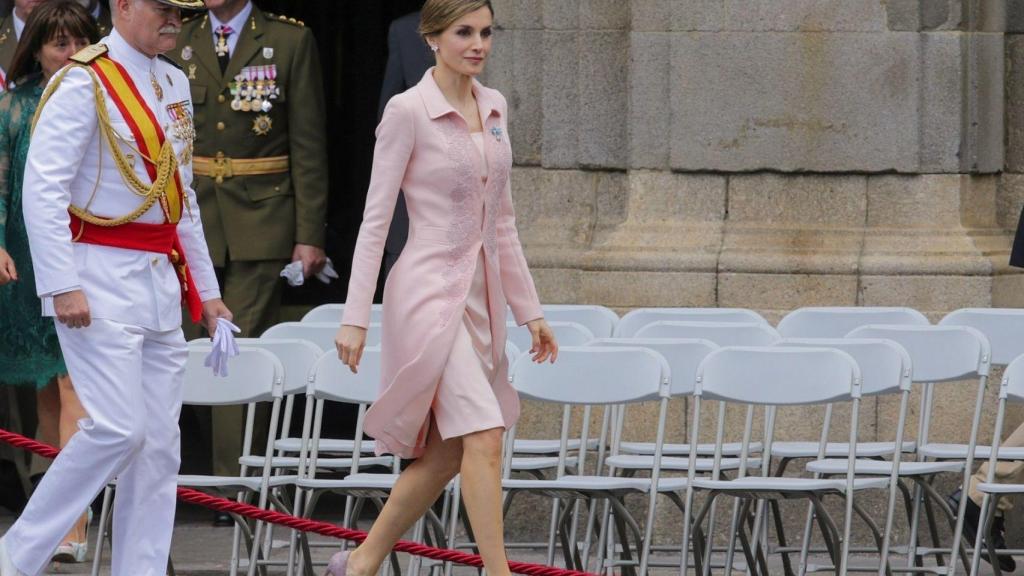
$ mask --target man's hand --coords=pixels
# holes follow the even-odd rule
[[[326,261],[326,255],[323,249],[315,246],[303,244],[296,244],[294,248],[291,261],[302,261],[304,277],[308,278],[318,273],[324,268]]]
[[[13,259],[10,256],[3,248],[0,248],[0,286],[8,283],[12,281],[17,281],[18,279],[17,273]]]
[[[53,299],[54,310],[58,321],[73,329],[88,327],[91,323],[91,317],[88,303],[85,295],[83,291],[79,289],[54,296]]]
[[[234,318],[232,314],[220,298],[203,301],[202,321],[208,333],[212,339],[216,331],[217,325],[217,318],[225,318],[230,321]]]

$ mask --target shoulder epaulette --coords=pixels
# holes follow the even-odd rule
[[[205,12],[194,12],[182,18],[182,23],[186,23],[190,22],[199,18],[205,14]]]
[[[265,13],[268,19],[278,21],[297,26],[301,27],[305,26],[304,22],[300,20],[282,15],[278,15],[274,14],[267,12],[269,13]]]
[[[183,71],[182,67],[174,60],[167,56],[163,54],[159,54],[158,57],[161,60],[170,64],[176,68]]]
[[[105,44],[99,43],[90,45],[71,56],[70,60],[77,63],[84,64],[89,64],[98,58],[104,55],[109,51]]]

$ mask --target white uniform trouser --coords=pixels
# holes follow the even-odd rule
[[[118,477],[113,516],[112,576],[164,576],[169,554],[176,502],[176,478],[180,462],[180,435],[178,423],[187,350],[181,329],[159,332],[96,318],[87,329],[70,329],[57,322],[57,333],[74,388],[89,416],[79,422],[79,429],[47,472],[22,514],[6,535],[6,544],[16,568],[30,576],[40,575],[57,547],[87,507],[112,478]]]

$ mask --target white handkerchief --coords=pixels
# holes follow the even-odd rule
[[[228,358],[239,355],[239,349],[233,334],[240,333],[240,328],[224,318],[218,318],[216,330],[213,339],[211,351],[204,361],[204,365],[211,368],[215,375],[223,377],[228,376]]]
[[[302,261],[296,260],[285,266],[279,275],[285,278],[290,286],[294,287],[304,285],[304,279]],[[331,259],[327,258],[324,268],[316,274],[316,278],[325,284],[329,284],[332,279],[338,279],[339,277],[333,266]]]

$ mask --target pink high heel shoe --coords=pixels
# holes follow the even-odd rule
[[[347,572],[347,563],[350,555],[350,551],[345,551],[334,554],[329,562],[325,576],[346,576]]]

